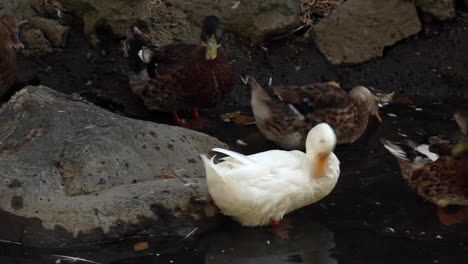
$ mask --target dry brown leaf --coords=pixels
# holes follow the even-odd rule
[[[149,248],[149,243],[147,242],[138,242],[136,243],[135,243],[133,247],[134,251],[141,251],[145,250]]]
[[[161,177],[166,178],[174,178],[175,176],[171,174],[165,174]]]
[[[329,81],[331,82],[327,82],[327,83],[336,87],[341,88],[340,84],[339,83],[334,81]]]
[[[411,99],[407,97],[399,97],[394,100],[394,101],[398,103],[409,104],[414,104],[414,101]]]

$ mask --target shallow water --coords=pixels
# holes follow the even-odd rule
[[[274,235],[266,228],[244,228],[227,218],[224,225],[210,233],[181,240],[147,238],[136,238],[118,242],[81,246],[63,249],[36,249],[5,243],[0,244],[0,263],[93,263],[88,261],[116,264],[177,263],[305,263],[313,264],[356,263],[406,263],[410,264],[429,263],[465,263],[468,259],[468,224],[446,227],[439,223],[436,214],[436,208],[422,199],[409,188],[402,178],[396,161],[379,143],[379,138],[400,139],[406,137],[419,140],[425,135],[450,134],[460,134],[451,116],[454,106],[439,102],[433,103],[434,99],[418,99],[416,105],[392,104],[382,109],[383,123],[371,122],[365,135],[355,144],[338,146],[335,152],[340,159],[342,172],[336,188],[329,196],[317,203],[287,215],[286,219],[293,227],[287,240]],[[205,131],[233,145],[238,139],[245,141],[249,145],[237,147],[242,153],[249,153],[274,148],[273,144],[265,141],[254,126],[241,126],[221,123]],[[137,252],[133,251],[133,244],[140,241],[149,241],[149,249]],[[85,260],[66,260],[62,256],[78,257]]]

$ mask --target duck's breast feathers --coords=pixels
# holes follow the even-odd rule
[[[201,45],[193,52],[191,66],[186,70],[191,73],[184,77],[184,82],[183,86],[185,91],[187,91],[185,98],[195,106],[198,107],[211,107],[233,89],[234,81],[234,75],[232,66],[219,47],[216,59],[210,60],[205,59],[205,48]]]
[[[158,74],[162,75],[167,74],[176,69],[185,68],[186,64],[190,63],[192,58],[192,54],[197,47],[197,45],[189,44],[174,44],[172,45],[168,45],[156,50],[153,56],[153,62],[157,64],[156,70]]]
[[[318,83],[302,86],[279,86],[273,87],[273,91],[278,98],[284,102],[292,105],[300,112],[304,115],[307,115],[320,110],[333,108],[340,109],[344,109],[350,106],[351,103],[349,95],[342,89],[333,85],[326,83]]]

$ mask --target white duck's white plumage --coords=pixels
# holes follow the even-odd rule
[[[229,155],[222,162],[215,164],[214,158],[208,159],[205,155],[201,155],[205,165],[208,187],[210,193],[217,206],[221,209],[223,213],[232,217],[245,226],[257,226],[269,224],[273,221],[280,221],[285,214],[315,202],[328,195],[336,185],[340,172],[338,159],[332,152],[336,143],[336,137],[332,128],[327,123],[321,123],[312,128],[308,134],[306,142],[306,153],[297,150],[292,151],[272,150],[247,156],[233,151],[217,148],[212,150]]]

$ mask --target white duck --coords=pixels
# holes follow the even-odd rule
[[[332,128],[326,122],[317,125],[309,131],[306,141],[306,153],[296,150],[292,151],[272,150],[247,156],[233,151],[217,148],[212,150],[228,155],[219,164],[214,164],[214,158],[208,159],[205,155],[201,155],[205,166],[209,191],[216,204],[224,214],[231,216],[237,221],[246,226],[258,226],[271,224],[278,224],[285,214],[320,200],[329,194],[336,184],[340,173],[339,161],[333,152],[336,142],[336,136]]]

